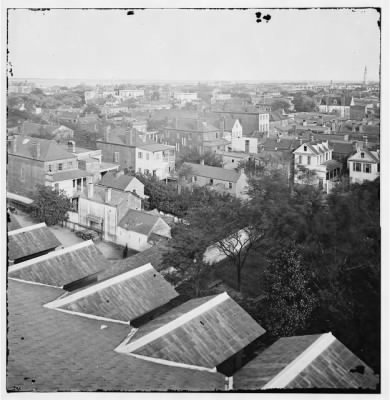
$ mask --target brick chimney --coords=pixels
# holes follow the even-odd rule
[[[107,203],[111,202],[111,198],[112,190],[111,188],[106,188],[105,191],[105,203]]]
[[[68,141],[68,151],[74,153],[75,153],[75,141]]]
[[[40,159],[40,143],[36,141],[34,141],[31,143],[32,149],[32,155],[34,159]]]
[[[87,198],[89,199],[93,197],[94,195],[94,184],[91,182],[89,182],[87,186],[88,191],[87,192]]]

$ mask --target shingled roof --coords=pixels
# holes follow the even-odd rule
[[[244,348],[264,333],[264,329],[259,325],[234,301],[225,292],[217,296],[193,299],[172,310],[143,326],[134,334],[130,340],[125,340],[116,350],[124,353],[156,360],[156,362],[164,362],[184,364],[200,368],[214,369],[220,364]]]
[[[164,391],[172,390],[205,391],[224,390],[225,377],[221,374],[162,365],[116,353],[114,349],[129,332],[129,326],[117,323],[105,322],[51,310],[42,306],[65,293],[60,289],[18,282],[8,281],[8,331],[7,390],[12,391],[36,391],[40,392],[77,391]]]
[[[332,335],[329,333],[325,334],[300,336],[281,338],[237,372],[234,376],[234,390],[291,389],[307,389],[311,388],[322,389],[355,389],[362,388],[375,390],[378,379],[370,368]],[[359,366],[363,367],[363,373],[354,370]]]
[[[145,235],[149,236],[157,222],[160,220],[163,221],[160,216],[154,215],[142,211],[134,210],[129,210],[124,217],[120,220],[119,225],[121,228],[139,233]]]
[[[61,245],[61,243],[46,225],[45,223],[40,223],[34,225],[14,230],[8,232],[8,256],[9,260],[16,260],[34,255],[35,254],[53,249]]]
[[[167,303],[179,295],[172,286],[153,268],[151,264],[147,264],[137,268],[71,293],[52,302],[45,306],[72,313],[79,313],[83,315],[92,315],[115,321],[129,322]]]
[[[134,176],[128,175],[119,175],[119,176],[112,172],[107,172],[99,183],[100,185],[108,187],[119,190],[124,191],[131,182],[134,179],[138,179]]]
[[[231,170],[218,167],[208,166],[204,165],[185,162],[183,165],[185,167],[190,167],[191,169],[190,175],[196,176],[200,176],[208,178],[231,182],[237,182],[241,174],[235,171],[236,170]]]
[[[26,157],[32,159],[34,158],[34,143],[39,144],[40,150],[40,155],[35,159],[42,161],[52,161],[75,158],[77,156],[65,150],[59,145],[55,141],[33,137],[16,135],[12,139],[16,141],[16,152],[13,151],[13,146],[8,146],[8,153],[13,155]]]
[[[47,254],[9,267],[8,272],[8,277],[20,280],[39,283],[57,287],[62,287],[65,285],[105,269],[108,262],[94,245],[92,241],[90,240],[62,249]]]

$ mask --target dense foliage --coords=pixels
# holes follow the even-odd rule
[[[208,151],[201,154],[198,149],[194,148],[192,149],[188,149],[178,154],[177,159],[176,165],[178,169],[185,162],[195,163],[199,164],[203,160],[205,165],[220,167],[222,167],[222,157],[214,152]]]
[[[40,222],[44,222],[48,225],[55,225],[67,219],[67,213],[71,208],[71,202],[63,192],[58,192],[53,188],[49,186],[37,185],[37,190],[33,195],[32,212],[32,216]]]

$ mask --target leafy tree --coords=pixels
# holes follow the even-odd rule
[[[271,105],[272,112],[273,111],[274,111],[282,109],[286,112],[288,111],[290,107],[290,103],[286,100],[280,99],[276,99],[278,100],[273,101]]]
[[[37,190],[33,195],[32,212],[32,216],[40,222],[44,222],[48,225],[54,225],[67,219],[68,217],[67,213],[71,210],[71,203],[63,191],[58,192],[53,188],[51,186],[37,185]]]
[[[168,272],[164,275],[167,280],[176,285],[186,282],[192,290],[195,297],[199,297],[201,293],[202,284],[210,268],[207,264],[203,262],[203,254],[208,245],[207,240],[201,233],[187,224],[181,223],[175,225],[171,232],[172,238],[168,243],[167,251],[163,257],[162,264],[166,267]]]
[[[189,210],[186,217],[189,227],[207,243],[207,247],[211,246],[228,259],[236,270],[237,278],[237,290],[241,291],[241,275],[249,253],[258,247],[263,234],[264,225],[259,211],[250,207],[246,203],[242,203],[236,198],[227,195],[214,197],[211,201],[200,203]],[[213,259],[203,258],[204,261],[210,263],[218,261]]]
[[[205,164],[211,166],[222,167],[222,157],[217,154],[210,151],[206,151],[202,155],[196,147],[191,149],[187,149],[180,153],[177,158],[176,163],[176,167],[179,168],[184,162],[195,163],[199,164],[203,160]]]
[[[264,324],[270,334],[277,336],[290,336],[295,334],[299,334],[304,332],[310,321],[311,316],[317,305],[316,297],[312,289],[312,280],[311,275],[307,267],[302,263],[302,257],[295,246],[291,246],[277,255],[271,262],[265,272],[264,277],[266,292],[266,297],[263,309]]]
[[[305,95],[299,94],[294,97],[293,101],[294,107],[297,112],[310,112],[315,110],[316,108],[316,104],[314,100],[310,97]]]

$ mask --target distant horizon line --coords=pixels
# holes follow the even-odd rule
[[[192,82],[200,83],[211,82],[223,82],[256,83],[310,83],[342,83],[346,82],[351,83],[363,83],[362,80],[324,79],[320,80],[316,79],[300,80],[289,79],[285,80],[281,79],[275,79],[255,80],[251,79],[247,80],[237,79],[224,79],[220,80],[212,79],[163,79],[141,78],[50,78],[28,77],[7,77],[8,80],[12,80],[31,81],[35,80],[46,81],[94,81],[92,82],[101,81],[123,81],[146,82]],[[370,82],[379,83],[380,80],[369,79],[366,81]]]

